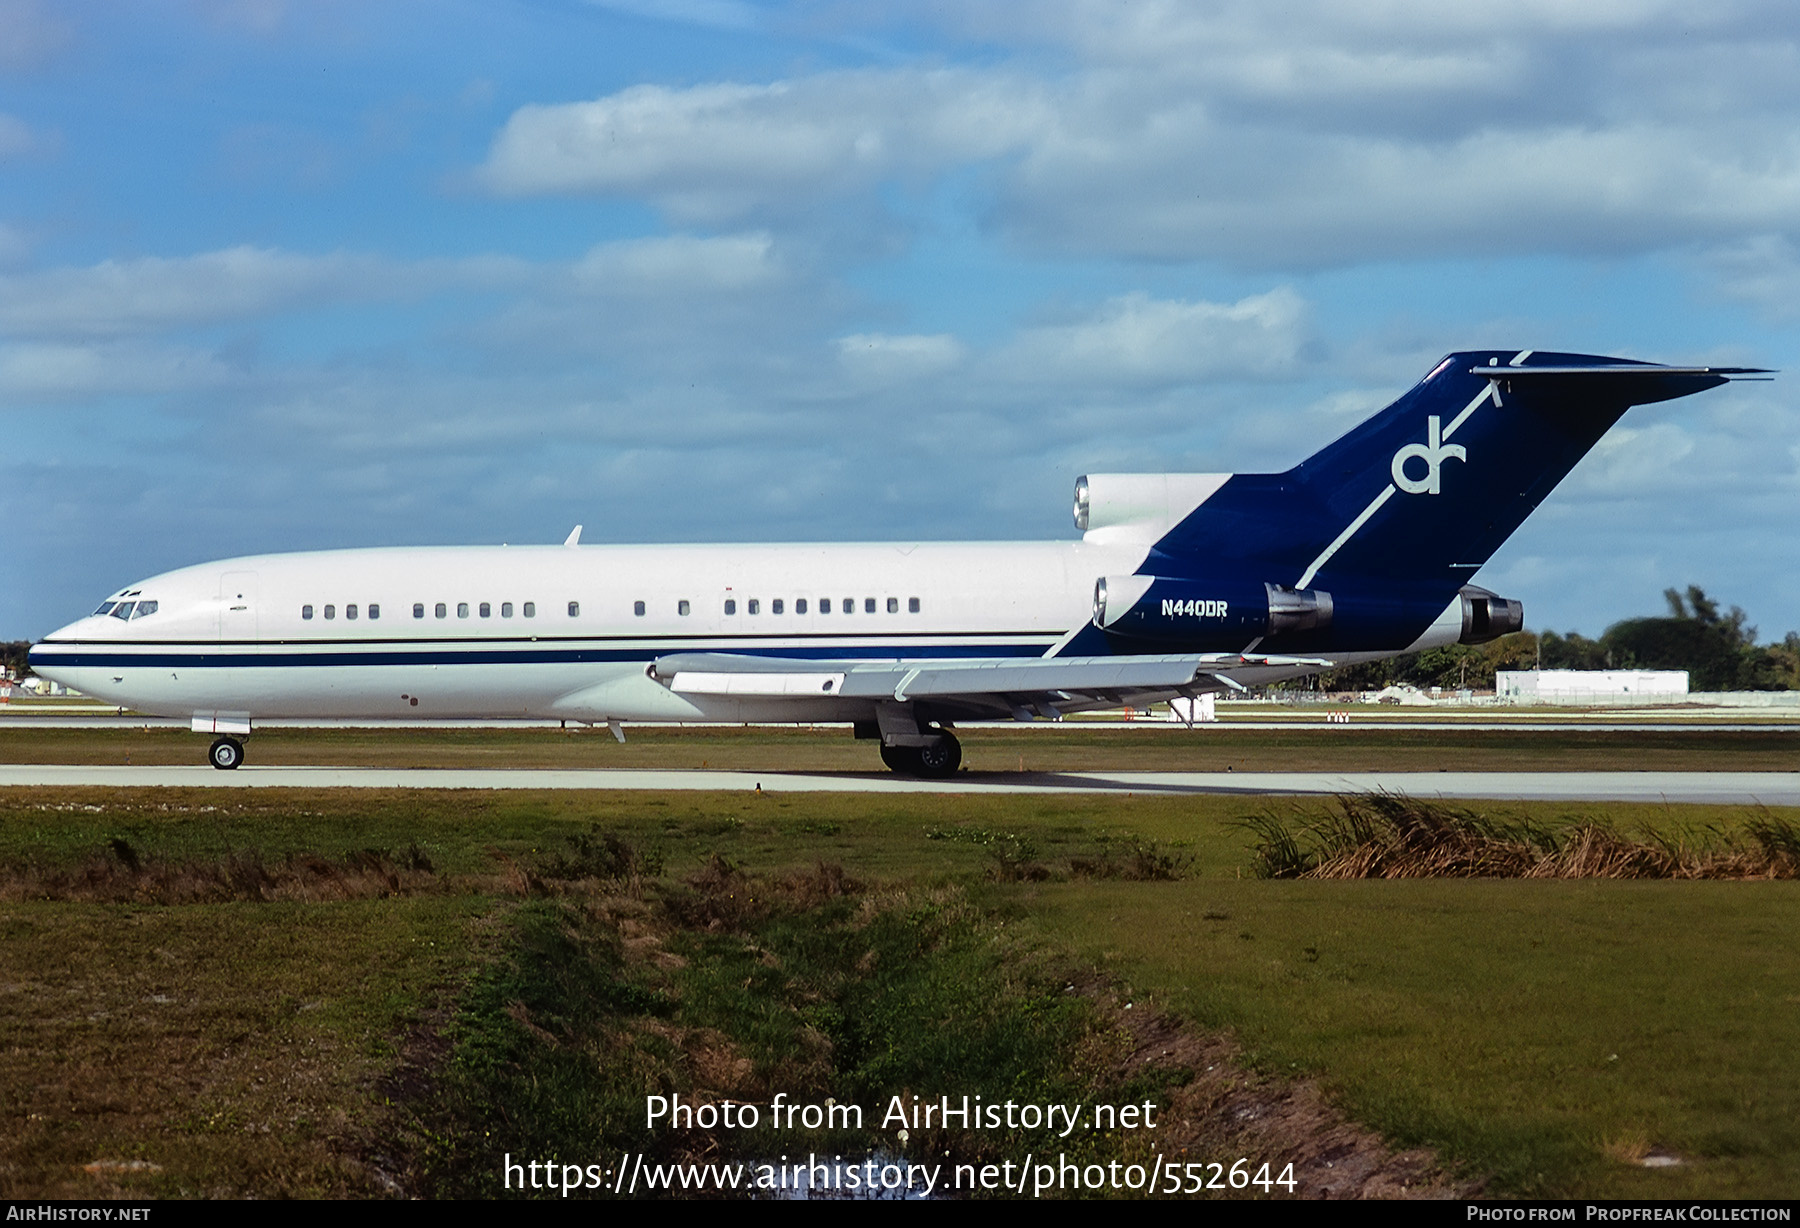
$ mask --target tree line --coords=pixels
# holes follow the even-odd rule
[[[1325,690],[1373,690],[1395,684],[1452,689],[1494,689],[1496,671],[1544,669],[1605,670],[1688,670],[1691,691],[1800,690],[1800,632],[1789,631],[1781,641],[1760,645],[1743,609],[1733,606],[1726,612],[1697,585],[1684,590],[1666,589],[1668,615],[1628,619],[1610,626],[1595,640],[1577,633],[1522,631],[1478,646],[1453,645],[1330,671],[1313,680],[1299,679],[1291,686]]]
[[[30,641],[15,641],[13,642],[0,642],[0,664],[11,677],[20,678],[29,676],[31,672],[26,663],[27,654],[30,647]]]

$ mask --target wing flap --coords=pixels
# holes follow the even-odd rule
[[[744,696],[815,696],[839,693],[845,677],[844,673],[744,672],[686,670],[675,673],[669,680],[671,690],[684,694]]]
[[[905,701],[921,699],[987,700],[1015,710],[1020,700],[1042,697],[1060,701],[1088,695],[1110,704],[1123,704],[1133,696],[1242,688],[1235,674],[1330,667],[1327,659],[1256,654],[1196,654],[1018,659],[1014,658],[851,662],[687,652],[661,657],[652,664],[653,675],[677,692],[689,694],[773,697],[795,696]]]

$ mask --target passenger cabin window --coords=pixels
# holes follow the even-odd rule
[[[310,604],[302,605],[301,616],[303,620],[311,620],[314,616],[314,607]]]
[[[514,614],[514,607],[512,602],[503,602],[501,605],[501,618],[512,618]]]
[[[689,600],[678,600],[678,614],[685,617],[690,614],[691,607]]]
[[[469,604],[465,602],[457,603],[456,611],[458,619],[465,619],[469,617],[470,613],[470,609]]]
[[[531,602],[524,602],[522,609],[523,617],[530,618],[535,617],[535,603]]]
[[[897,598],[893,597],[886,598],[886,612],[890,614],[894,614],[899,612],[899,603]]]
[[[805,615],[808,611],[808,601],[804,598],[798,598],[795,603],[795,611],[797,615]]]
[[[347,604],[345,608],[345,617],[349,620],[355,620],[358,616],[358,606],[355,604]]]
[[[771,606],[771,612],[775,615],[782,615],[784,612],[784,599],[772,599]],[[799,612],[804,612],[803,606]]]
[[[336,607],[331,604],[324,605],[323,615],[326,620],[333,620],[336,616]]]
[[[867,597],[864,603],[864,612],[872,614],[877,612],[877,604],[876,599],[872,597]]]
[[[646,612],[646,605],[644,601],[639,600],[633,602],[633,615],[639,617],[643,617]]]
[[[377,620],[380,616],[380,606],[376,603],[369,603],[367,610],[367,615],[370,620]]]
[[[749,599],[747,602],[747,613],[750,615],[757,615],[760,611],[760,604],[759,599]]]
[[[570,601],[567,608],[569,618],[574,618],[579,616],[580,609],[578,601]]]
[[[425,607],[423,603],[414,603],[412,610],[412,614],[415,619],[423,619],[425,616]]]
[[[444,619],[447,615],[447,607],[445,603],[440,602],[435,604],[434,611],[436,619]]]
[[[480,617],[485,619],[491,617],[491,605],[487,602],[481,602],[478,608],[478,612]]]
[[[915,614],[920,612],[921,606],[919,597],[910,597],[908,605],[909,612]]]
[[[733,599],[726,599],[724,603],[724,613],[729,616],[737,614],[737,602]]]

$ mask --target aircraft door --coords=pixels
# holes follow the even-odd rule
[[[257,605],[258,573],[251,571],[235,571],[222,574],[219,583],[219,638],[221,642],[254,642],[258,637],[258,620]]]

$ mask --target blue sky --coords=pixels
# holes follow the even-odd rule
[[[1084,471],[1285,469],[1406,388],[1451,349],[1513,346],[1786,368],[1786,377],[1633,411],[1481,574],[1482,583],[1526,602],[1528,625],[1596,634],[1616,619],[1659,610],[1663,588],[1698,583],[1775,637],[1800,625],[1800,359],[1800,10],[1785,2],[1336,0],[1330,3],[750,3],[745,0],[349,4],[260,0],[71,6],[0,0],[0,515],[9,549],[0,585],[0,639],[41,636],[133,578],[227,555],[340,546],[558,541],[579,521],[587,541],[1066,538],[1071,481]]]

